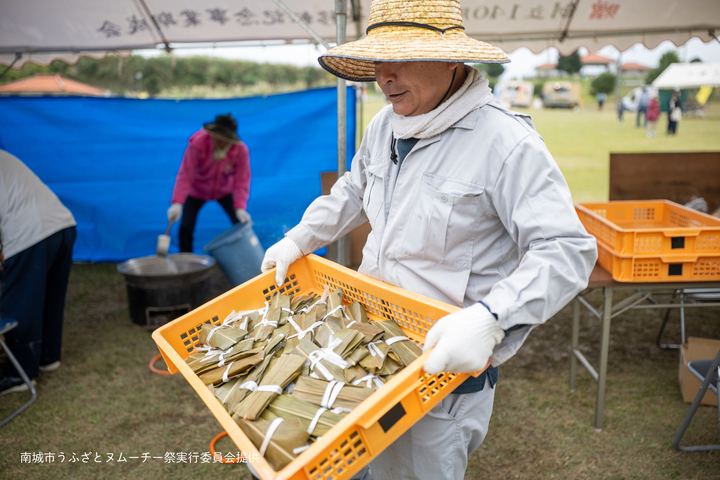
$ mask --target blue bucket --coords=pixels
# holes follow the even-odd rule
[[[229,280],[236,286],[248,281],[261,273],[261,264],[265,252],[252,228],[252,221],[243,224],[237,223],[230,229],[224,232],[211,241],[204,247],[203,251],[213,256]]]

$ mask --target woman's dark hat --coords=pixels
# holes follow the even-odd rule
[[[240,143],[240,139],[237,134],[237,121],[229,114],[225,115],[220,115],[216,116],[215,121],[211,123],[207,123],[203,125],[203,128],[211,134],[222,139],[235,143]]]

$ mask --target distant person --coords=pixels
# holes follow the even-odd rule
[[[599,92],[597,96],[598,108],[600,110],[604,109],[603,108],[603,104],[605,103],[606,99],[607,98],[605,93],[603,92]]]
[[[237,124],[231,114],[216,116],[215,122],[206,124],[190,137],[175,183],[170,207],[167,213],[170,224],[182,217],[179,234],[180,252],[192,252],[194,231],[198,213],[206,201],[217,200],[228,216],[233,224],[248,222],[251,218],[247,211],[247,203],[251,176],[249,158],[249,150],[237,135]]]
[[[680,120],[682,116],[679,97],[678,93],[676,91],[671,94],[668,106],[668,118],[667,135],[675,135],[677,131],[677,125]]]
[[[660,115],[661,109],[657,94],[654,94],[648,105],[646,116],[648,122],[647,125],[647,132],[646,134],[648,138],[656,137],[656,128],[658,119]]]
[[[623,116],[625,108],[624,107],[623,100],[624,99],[620,98],[617,103],[616,107],[618,118],[618,123],[623,123]]]
[[[638,105],[636,120],[636,128],[640,128],[640,117],[643,116],[644,120],[643,126],[647,128],[647,109],[649,104],[650,98],[649,91],[648,93],[647,88],[643,88],[642,92],[639,98]]]
[[[73,246],[76,238],[76,223],[72,214],[49,188],[19,159],[6,151],[0,149],[0,267],[0,323],[14,318],[19,324],[4,336],[8,346],[31,381],[38,377],[40,371],[55,371],[60,365],[65,301],[71,266]],[[0,395],[29,389],[11,362],[7,362],[0,378]]]

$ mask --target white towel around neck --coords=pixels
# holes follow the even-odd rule
[[[414,116],[403,116],[395,113],[391,108],[387,110],[392,126],[394,137],[399,139],[416,138],[424,139],[440,134],[472,111],[490,102],[494,98],[487,79],[476,69],[464,65],[467,75],[461,87],[449,98],[435,109],[427,113]]]

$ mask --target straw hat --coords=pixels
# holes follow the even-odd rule
[[[458,0],[372,0],[367,37],[332,48],[318,59],[321,66],[338,77],[353,81],[375,81],[374,62],[436,61],[441,62],[482,63],[509,63],[509,59],[501,50],[489,44],[468,37],[464,32],[461,10]]]
[[[220,115],[216,116],[215,121],[211,123],[207,123],[202,126],[207,131],[213,136],[235,144],[239,144],[240,140],[237,134],[237,123],[230,113],[226,115]]]

